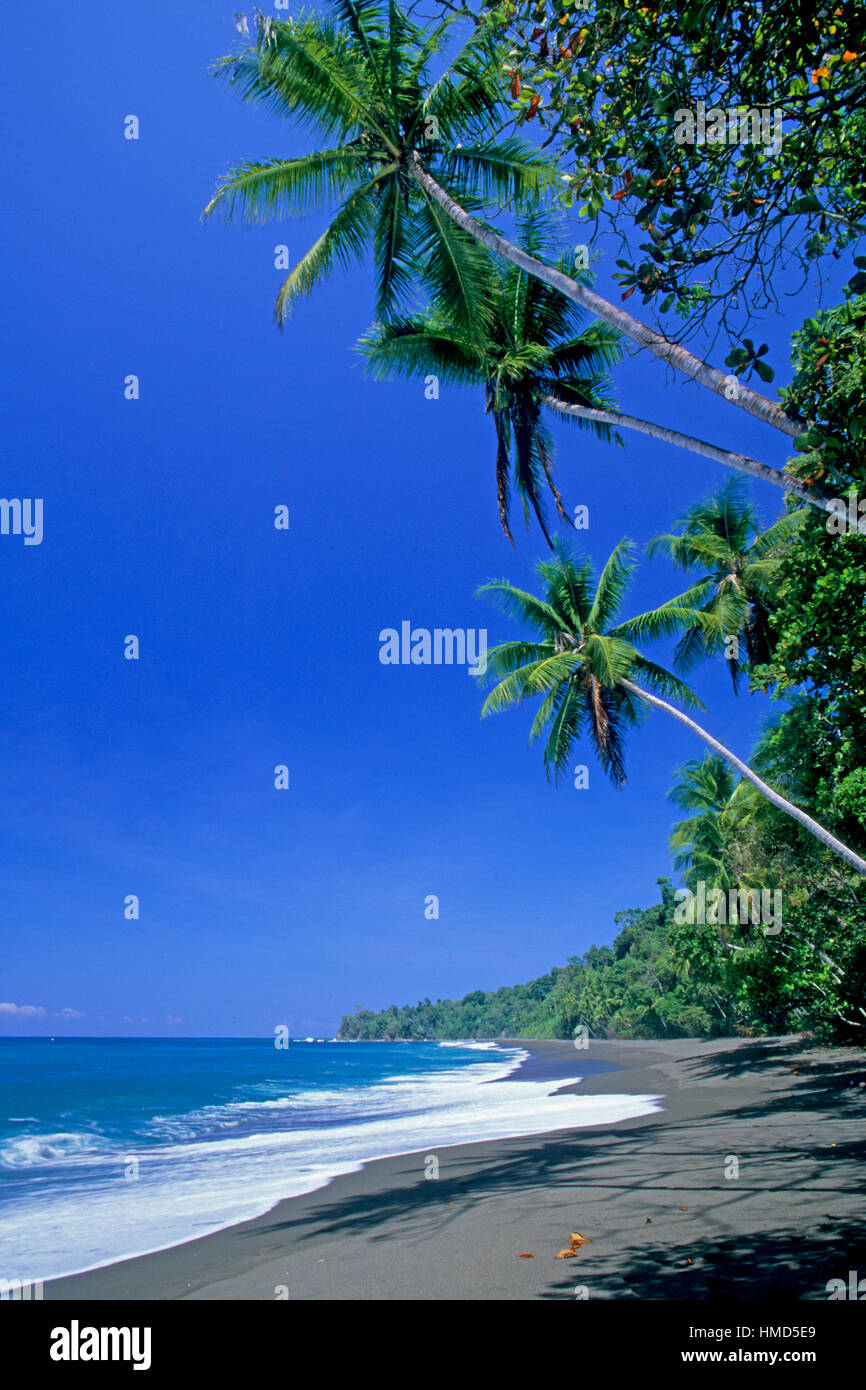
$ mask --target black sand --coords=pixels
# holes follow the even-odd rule
[[[423,1152],[376,1161],[312,1193],[286,1200],[259,1218],[167,1250],[45,1285],[45,1299],[273,1300],[280,1298],[319,1300],[681,1299],[827,1300],[827,1281],[866,1271],[862,1161],[866,1150],[866,1058],[860,1051],[816,1049],[803,1039],[594,1043],[583,1053],[568,1043],[531,1042],[524,1074],[534,1080],[572,1076],[589,1059],[606,1065],[575,1088],[581,1093],[662,1095],[663,1112],[637,1119],[532,1137],[438,1149],[439,1179],[425,1180]],[[590,1238],[577,1259],[556,1260],[573,1231]]]

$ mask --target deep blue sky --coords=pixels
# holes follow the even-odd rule
[[[656,877],[669,871],[667,791],[674,766],[703,747],[657,714],[630,744],[628,788],[616,793],[593,766],[588,791],[546,783],[538,749],[528,749],[529,710],[479,723],[480,695],[464,668],[381,666],[378,633],[387,626],[487,627],[492,644],[515,629],[472,594],[492,575],[529,583],[542,538],[518,529],[516,555],[498,529],[491,426],[474,395],[447,391],[427,402],[422,384],[366,384],[350,349],[371,316],[370,274],[363,268],[337,279],[300,307],[282,337],[272,323],[275,243],[287,242],[293,262],[318,236],[324,217],[249,230],[199,222],[218,175],[238,158],[303,151],[306,137],[242,104],[206,74],[209,61],[234,47],[233,4],[159,0],[135,8],[94,0],[52,10],[48,29],[23,5],[5,15],[5,152],[2,496],[44,498],[45,534],[41,547],[0,536],[2,679],[0,814],[3,874],[0,1000],[45,1012],[0,1015],[0,1031],[13,1033],[267,1034],[284,1021],[294,1033],[332,1034],[342,1012],[522,982],[613,936],[613,913],[654,900]],[[588,547],[599,563],[624,533],[642,546],[725,474],[720,467],[633,436],[620,451],[558,426],[558,479],[569,503],[590,506]],[[620,405],[782,465],[785,440],[699,388],[667,381],[661,364],[641,357],[617,372]],[[745,754],[768,701],[732,694],[720,669],[697,673],[709,728]],[[815,304],[814,288],[766,332],[784,381],[789,332]],[[662,561],[641,568],[633,609],[663,600],[676,582]],[[753,494],[770,521],[782,495],[760,486]],[[122,902],[132,892],[141,899],[140,921],[125,921]],[[140,375],[141,400],[123,400],[125,374]],[[123,660],[123,638],[140,635],[141,660]],[[273,530],[273,508],[290,506],[290,532]],[[275,764],[290,766],[291,790],[273,789]],[[122,138],[126,114],[140,116],[141,140]],[[425,894],[439,894],[440,920],[424,920]]]

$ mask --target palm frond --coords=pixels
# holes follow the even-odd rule
[[[568,680],[579,663],[579,658],[572,652],[557,652],[537,662],[531,662],[512,671],[494,686],[484,703],[481,713],[483,718],[529,699],[546,694]],[[492,655],[494,663],[499,659],[495,648],[487,654],[489,669]]]
[[[637,655],[632,666],[636,680],[643,680],[651,690],[666,699],[675,699],[687,707],[696,710],[703,710],[705,706],[696,694],[688,685],[669,671],[641,655]]]
[[[567,621],[547,602],[503,579],[489,581],[476,590],[476,597],[489,594],[493,595],[505,613],[516,617],[532,626],[546,638],[552,640],[567,627]],[[488,666],[490,658],[488,652]]]
[[[499,644],[487,653],[487,663],[485,673],[477,677],[479,683],[483,684],[510,674],[524,667],[537,666],[555,654],[552,644],[516,640]]]
[[[542,196],[553,188],[555,169],[551,162],[514,136],[498,143],[490,142],[474,146],[464,145],[444,151],[437,164],[440,180],[447,189],[452,184],[473,189],[483,200],[496,202],[497,209],[507,203],[514,211],[520,211],[537,203]]]
[[[558,341],[550,353],[548,370],[553,377],[590,379],[601,372],[616,365],[623,359],[622,336],[606,324],[598,322],[588,326],[575,335],[563,341]]]
[[[709,633],[717,633],[719,624],[712,614],[704,612],[697,608],[673,600],[618,624],[611,634],[629,641],[655,641],[677,634],[696,626]]]
[[[496,457],[496,483],[498,512],[501,526],[511,545],[515,545],[510,526],[510,482],[511,462],[509,453],[510,433],[507,418],[493,403],[491,410],[497,442]]]
[[[666,798],[686,810],[722,812],[733,794],[735,783],[733,772],[725,760],[708,752],[702,759],[690,759],[674,771],[675,780]]]
[[[458,132],[465,132],[469,139],[488,137],[502,109],[501,70],[503,46],[488,34],[479,29],[466,42],[430,87],[416,121],[407,131],[407,138],[415,142],[420,124],[435,118],[443,139],[452,144]]]
[[[538,561],[536,568],[547,589],[548,600],[557,611],[562,613],[564,620],[560,630],[580,637],[587,621],[594,597],[592,566],[588,560],[578,565],[568,544],[563,538],[555,537],[553,546],[556,556],[555,561]]]
[[[358,176],[369,162],[369,153],[361,147],[344,146],[337,149],[318,151],[298,159],[278,159],[240,162],[225,175],[202,214],[203,221],[218,212],[228,221],[259,222],[305,212],[324,198],[342,197],[347,189],[357,184]]]
[[[587,619],[587,626],[597,630],[606,626],[614,614],[619,611],[628,588],[634,568],[634,545],[624,538],[615,546],[606,563],[599,579],[594,600]]]
[[[763,560],[775,551],[788,544],[798,535],[812,514],[811,508],[804,508],[787,513],[755,539],[749,553],[756,560]]]
[[[416,213],[413,252],[420,279],[436,304],[442,306],[471,341],[477,341],[482,338],[492,310],[492,293],[487,254],[479,243],[462,231],[426,193],[422,191],[422,201]]]
[[[571,681],[566,687],[551,693],[557,697],[550,721],[549,732],[544,751],[544,764],[548,778],[555,780],[558,773],[562,772],[570,759],[572,748],[579,739],[584,715],[583,703]],[[540,724],[536,733],[537,716],[530,737],[532,742],[542,731]],[[538,713],[547,705],[546,700]]]
[[[279,323],[283,323],[295,299],[310,293],[313,288],[327,278],[338,266],[343,268],[363,258],[369,240],[376,226],[376,210],[371,196],[376,184],[375,180],[363,186],[347,198],[325,231],[296,265],[282,285],[276,301],[275,316]]]
[[[374,132],[389,147],[388,131],[369,99],[369,86],[362,57],[350,37],[341,33],[326,19],[316,18],[298,22],[273,22],[267,44],[248,44],[237,53],[218,60],[212,67],[213,76],[225,79],[247,103],[264,105],[274,114],[293,117],[342,141],[363,130]],[[390,145],[393,155],[398,153],[396,146]]]
[[[432,372],[447,382],[462,386],[478,386],[483,380],[483,357],[448,321],[440,321],[430,316],[420,316],[392,319],[386,324],[376,324],[358,340],[357,347],[365,359],[365,373],[379,380],[417,376],[425,377]]]
[[[396,177],[384,183],[373,235],[374,262],[376,277],[376,312],[383,320],[392,316],[399,301],[406,298],[413,284],[415,269],[410,235],[407,227],[406,204]]]

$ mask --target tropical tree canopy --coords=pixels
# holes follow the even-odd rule
[[[604,322],[583,326],[584,314],[574,302],[541,281],[525,275],[511,263],[489,261],[491,283],[486,297],[493,307],[482,336],[467,332],[459,319],[439,308],[376,325],[359,342],[370,373],[379,378],[434,374],[443,382],[480,388],[495,428],[497,496],[501,525],[513,545],[509,514],[512,488],[522,503],[528,526],[531,507],[550,546],[551,542],[542,495],[549,488],[561,519],[571,522],[553,476],[553,441],[542,414],[559,403],[608,410],[613,402],[607,369],[621,358],[620,336]],[[553,239],[539,213],[522,219],[517,242],[537,258],[550,257]],[[599,438],[620,442],[609,424],[562,414],[558,418],[590,430]],[[568,274],[588,280],[587,273],[578,269],[574,252],[561,254],[554,263]]]
[[[673,694],[682,704],[703,708],[697,697],[682,680],[641,654],[634,643],[667,636],[697,627],[714,635],[718,617],[690,606],[683,595],[637,617],[615,624],[634,565],[630,542],[623,540],[613,551],[595,585],[589,560],[580,565],[561,541],[555,544],[556,558],[536,566],[545,592],[538,598],[503,580],[491,582],[478,591],[495,593],[505,609],[533,626],[542,640],[505,643],[488,652],[487,673],[500,679],[485,701],[482,716],[538,696],[542,698],[530,732],[530,742],[547,732],[544,760],[549,777],[565,769],[579,735],[588,732],[602,767],[617,786],[625,782],[624,741],[626,729],[639,723],[646,704],[661,710],[691,730],[769,801],[865,877],[866,860],[764,780],[744,761],[665,697]]]
[[[740,333],[779,302],[778,272],[795,266],[806,285],[812,262],[853,247],[866,229],[866,183],[863,172],[866,147],[866,14],[853,0],[782,5],[759,0],[688,0],[668,6],[619,3],[615,0],[508,0],[486,9],[468,0],[464,8],[510,41],[508,72],[516,121],[539,121],[567,179],[565,196],[586,216],[617,233],[624,298],[636,292],[663,315],[673,311],[696,329],[712,317],[744,345],[736,349],[737,366],[771,381],[765,355]]]
[[[329,225],[287,276],[276,301],[276,317],[282,323],[296,297],[306,294],[335,271],[361,259],[372,249],[375,268],[377,317],[386,321],[420,284],[435,302],[444,304],[466,331],[482,327],[491,312],[485,252],[412,177],[412,159],[421,152],[427,169],[448,193],[477,213],[489,204],[527,210],[549,185],[553,174],[549,160],[515,137],[495,140],[501,125],[501,44],[482,32],[473,35],[448,63],[443,55],[455,21],[449,16],[431,29],[420,28],[391,0],[333,0],[326,18],[310,14],[280,22],[258,15],[254,40],[216,63],[214,71],[247,101],[311,126],[332,144],[304,155],[241,161],[226,174],[202,215],[251,222],[302,214],[322,204],[338,205]]]
[[[543,591],[541,598],[519,589],[506,580],[492,581],[477,591],[494,595],[505,610],[537,630],[539,641],[518,640],[499,645],[487,653],[487,674],[502,678],[486,698],[482,717],[538,696],[542,699],[531,728],[530,742],[547,733],[543,759],[549,776],[555,777],[569,765],[574,745],[586,732],[602,767],[616,785],[625,783],[625,735],[628,727],[640,724],[647,710],[637,693],[624,683],[633,677],[663,695],[674,697],[692,708],[704,708],[698,698],[682,680],[640,653],[635,642],[658,639],[707,620],[693,609],[674,602],[621,622],[616,622],[634,567],[632,543],[624,539],[615,547],[596,583],[590,560],[579,561],[558,537],[554,543],[555,559],[536,564]]]
[[[707,657],[723,651],[735,690],[744,671],[769,661],[774,646],[770,618],[778,600],[787,549],[806,521],[807,511],[789,512],[766,530],[762,530],[758,511],[747,501],[742,478],[734,475],[702,501],[689,508],[682,520],[680,532],[659,535],[649,543],[649,555],[668,553],[676,568],[702,572],[680,600],[699,608],[712,622],[689,629],[676,647],[675,662],[687,671]]]
[[[284,282],[275,309],[281,323],[293,299],[373,247],[377,281],[377,317],[387,321],[419,283],[469,330],[482,328],[489,311],[479,285],[479,245],[557,289],[685,375],[786,434],[799,435],[804,424],[746,384],[730,395],[729,376],[555,267],[533,257],[476,215],[487,205],[520,213],[533,207],[555,188],[556,173],[548,157],[513,137],[500,138],[504,108],[501,70],[508,60],[508,43],[481,24],[442,74],[434,74],[457,15],[453,12],[431,30],[420,29],[394,2],[362,4],[355,0],[335,0],[326,19],[308,15],[281,23],[258,14],[255,41],[216,63],[216,71],[247,99],[315,126],[337,144],[300,158],[244,162],[228,173],[204,212],[254,221],[304,210],[320,201],[340,203],[329,226]]]
[[[668,794],[668,799],[693,814],[673,824],[669,843],[675,868],[683,873],[686,884],[692,889],[699,879],[728,889],[730,881],[725,862],[726,838],[723,817],[734,793],[737,782],[729,765],[721,758],[709,753],[700,760],[690,760],[676,770],[674,783]]]

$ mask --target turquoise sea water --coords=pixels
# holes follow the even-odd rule
[[[526,1053],[492,1044],[294,1042],[279,1050],[271,1040],[58,1039],[0,1040],[0,1278],[36,1280],[73,1272],[176,1243],[263,1212],[281,1198],[312,1190],[369,1159],[475,1140],[501,1138],[620,1118],[656,1109],[651,1097],[588,1097],[551,1095],[563,1082],[517,1081],[512,1074]],[[574,1078],[581,1076],[580,1057],[575,1053]]]

